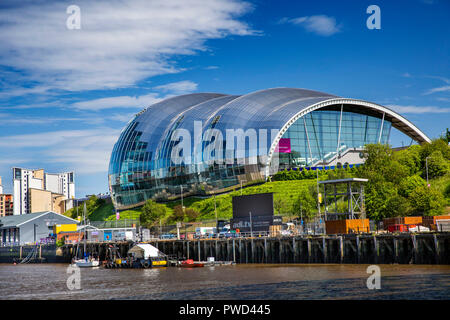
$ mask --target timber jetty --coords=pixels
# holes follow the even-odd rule
[[[364,234],[283,237],[265,237],[218,239],[173,240],[157,240],[148,242],[167,255],[181,258],[205,261],[211,256],[217,261],[231,261],[242,264],[247,263],[283,264],[296,263],[334,263],[357,264],[450,264],[450,232],[440,233],[420,233],[380,234],[376,235]],[[122,256],[125,257],[133,242],[117,242],[113,244],[109,242],[104,243],[87,243],[87,252],[98,254],[100,260],[105,260],[107,252],[109,246],[114,245]],[[62,254],[69,262],[76,251],[76,245],[69,244],[61,247]],[[79,246],[78,252],[82,254],[83,247]]]

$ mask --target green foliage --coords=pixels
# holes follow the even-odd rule
[[[417,175],[413,175],[415,176],[410,176],[405,179],[400,183],[398,192],[401,196],[405,197],[409,197],[410,194],[418,187],[422,187],[426,185],[426,181],[419,176]]]
[[[301,192],[297,197],[294,203],[293,204],[293,213],[299,217],[301,217],[305,220],[309,220],[313,218],[315,213],[317,210],[316,201],[313,197],[310,192]]]
[[[148,226],[150,226],[161,219],[166,215],[167,209],[165,205],[157,203],[151,200],[148,200],[142,208],[142,212],[140,216],[140,220],[141,224]]]
[[[450,143],[450,131],[448,127],[446,130],[446,131],[440,138],[448,144]]]
[[[396,202],[391,198],[399,197],[397,190],[394,184],[390,182],[381,180],[377,180],[376,182],[368,183],[365,192],[365,198],[366,212],[368,217],[375,220],[382,220],[383,218],[395,216],[398,214],[398,207],[395,211],[389,206]]]
[[[86,218],[92,219],[90,216],[99,208],[103,206],[105,204],[105,200],[101,199],[94,195],[92,195],[85,201],[86,207]],[[64,213],[65,215],[75,219],[77,218],[77,215],[82,217],[84,208],[84,204],[80,204],[78,207],[78,211],[77,212],[77,207],[75,207],[69,210]]]
[[[286,202],[286,200],[280,196],[277,196],[274,200],[274,210],[277,215],[281,215],[286,212],[287,207]]]
[[[428,166],[428,177],[431,178],[435,178],[441,176],[442,176],[449,172],[449,166],[448,161],[445,160],[441,151],[437,150],[429,155],[427,160]],[[426,178],[426,167],[423,174]]]
[[[414,145],[406,149],[398,151],[393,154],[395,160],[406,167],[408,170],[410,175],[415,175],[421,171],[421,156],[420,154],[422,149],[420,145]]]
[[[197,217],[201,214],[195,210],[191,208],[184,208],[184,211],[181,205],[178,205],[174,207],[173,214],[170,216],[169,221],[174,222],[180,221],[189,222],[196,221]]]
[[[64,237],[62,238],[61,239],[56,241],[56,243],[55,243],[57,247],[61,247],[64,246],[65,242],[65,238]]]
[[[450,147],[446,142],[441,139],[437,139],[430,142],[432,143],[422,145],[421,151],[420,153],[422,164],[422,168],[426,167],[425,166],[425,161],[426,157],[431,156],[433,152],[437,151],[441,152],[443,157],[447,160],[450,160]]]
[[[423,186],[415,189],[411,194],[409,198],[412,205],[414,209],[414,212],[418,214],[422,213],[425,215],[439,215],[443,212],[443,208],[445,204],[444,198],[442,194],[434,188]]]
[[[444,197],[450,199],[450,181],[446,186],[444,190]]]

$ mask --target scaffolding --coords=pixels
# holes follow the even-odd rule
[[[323,195],[325,209],[324,212],[324,219],[327,220],[354,219],[366,219],[364,200],[364,183],[368,181],[368,179],[356,178],[347,178],[345,179],[331,180],[319,181],[319,185],[323,185],[324,197]],[[339,212],[337,203],[338,199],[338,196],[342,196],[347,199],[347,212]],[[334,212],[330,212],[328,206],[333,204],[334,201]]]

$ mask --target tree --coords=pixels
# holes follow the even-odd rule
[[[152,200],[147,200],[145,204],[142,209],[142,212],[140,216],[140,222],[145,225],[149,226],[153,225],[156,221],[158,221],[166,215],[166,210],[167,212],[166,206],[159,204]]]
[[[370,218],[378,221],[384,218],[394,216],[399,213],[399,207],[400,202],[396,203],[392,198],[399,197],[397,190],[395,186],[392,182],[383,181],[383,180],[375,182],[369,182],[365,190],[365,200],[367,216]],[[394,204],[396,204],[395,208],[390,207]]]
[[[399,186],[399,190],[398,191],[401,196],[405,197],[409,197],[409,196],[417,187],[421,187],[426,185],[426,183],[424,179],[417,175],[412,176],[408,177],[402,181],[401,182]]]
[[[428,157],[427,161],[428,173],[428,177],[431,178],[435,178],[444,175],[449,172],[449,166],[448,161],[445,160],[443,156],[441,151],[437,150],[436,150]],[[424,171],[423,169],[423,176],[425,176],[426,178],[427,173],[426,167]]]
[[[200,214],[199,212],[194,209],[190,208],[185,208],[183,209],[181,205],[178,205],[174,207],[174,211],[172,216],[172,220],[175,221],[185,221],[189,222],[194,221],[197,219]]]
[[[421,150],[421,146],[419,145],[414,145],[406,149],[393,153],[394,159],[406,167],[407,167],[410,175],[413,175],[421,171],[421,158],[420,154]]]
[[[279,197],[274,200],[274,208],[278,215],[282,215],[283,212],[284,214],[286,207],[286,203],[284,199],[280,197]]]
[[[294,212],[300,217],[301,217],[306,220],[309,220],[313,218],[316,211],[316,202],[315,200],[310,193],[305,191],[305,192],[300,193],[296,200],[294,201],[293,206],[293,212]]]
[[[445,198],[450,199],[450,183],[448,183],[444,190],[444,196]]]
[[[431,143],[423,145],[420,153],[422,164],[422,168],[425,168],[425,158],[431,156],[433,152],[437,151],[441,152],[444,159],[449,160],[450,160],[450,147],[444,140],[440,139],[436,139],[431,142]]]
[[[409,198],[412,207],[415,213],[422,213],[425,215],[438,215],[442,213],[445,202],[443,195],[440,192],[433,188],[425,186],[422,186],[417,188],[411,193]]]

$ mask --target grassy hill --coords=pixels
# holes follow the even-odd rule
[[[259,193],[274,192],[274,202],[278,199],[283,199],[284,203],[284,208],[279,212],[274,213],[286,216],[293,215],[292,208],[294,202],[300,193],[305,192],[309,192],[308,187],[316,185],[316,179],[308,179],[306,180],[293,180],[268,182],[260,185],[243,188],[242,192],[243,195]],[[214,208],[214,197],[206,198],[191,197],[183,199],[184,207],[193,209],[200,213],[198,220],[210,220],[215,219]],[[216,202],[218,217],[220,219],[228,219],[232,217],[232,197],[242,194],[238,187],[236,190],[229,193],[216,196]],[[91,221],[111,221],[116,219],[114,209],[111,203],[100,205],[89,217]],[[445,189],[450,183],[450,174],[434,179],[430,180],[430,184],[443,193]],[[120,213],[120,220],[129,219],[139,219],[141,212],[141,207],[124,211]],[[175,206],[181,205],[181,201],[174,201],[163,204],[167,207],[167,214],[162,223],[169,221]],[[445,210],[446,215],[450,213],[450,198],[447,198],[447,206]]]
[[[310,185],[316,186],[316,179],[311,179],[307,180],[300,180],[282,181],[268,182],[260,185],[243,188],[242,195],[274,192],[274,202],[278,199],[283,199],[284,205],[280,212],[276,212],[276,214],[287,215],[291,214],[293,203],[300,193],[307,192]],[[214,197],[206,198],[190,197],[183,199],[183,205],[187,208],[191,208],[200,213],[198,220],[204,220],[215,219],[214,206]],[[241,190],[239,189],[229,193],[216,196],[216,206],[219,219],[228,219],[232,217],[232,197],[241,194]],[[91,221],[115,220],[115,214],[112,204],[103,204],[92,213],[89,217]],[[139,219],[141,208],[129,210],[120,212],[120,219]],[[181,201],[174,201],[163,204],[167,207],[167,214],[164,220],[169,220],[175,206],[181,205]]]

